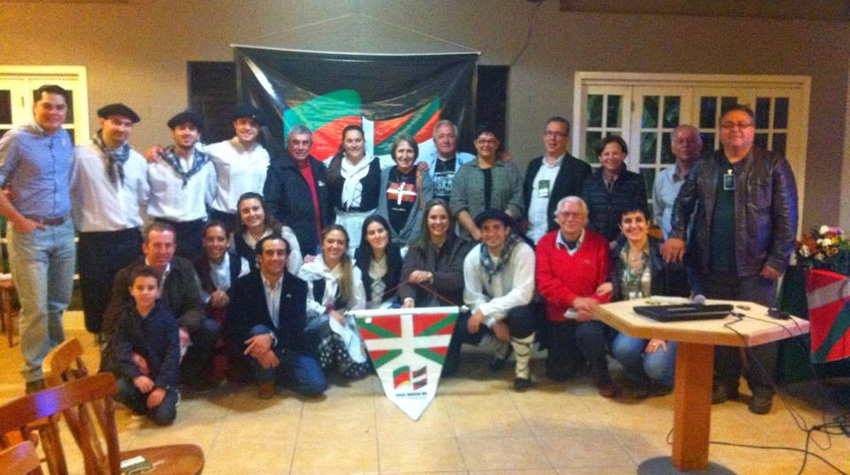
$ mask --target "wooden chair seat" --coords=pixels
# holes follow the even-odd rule
[[[0,473],[7,475],[26,475],[43,474],[40,462],[33,443],[29,441],[23,441],[9,448],[0,451]]]
[[[144,456],[155,468],[153,471],[148,473],[159,475],[167,475],[196,474],[200,473],[204,466],[204,455],[202,450],[197,445],[184,444],[179,445],[160,446],[127,451],[122,451],[120,457],[122,461],[138,456]]]

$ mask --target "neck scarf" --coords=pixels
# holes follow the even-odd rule
[[[502,270],[506,265],[513,249],[519,242],[519,237],[514,234],[510,234],[505,243],[500,254],[498,264],[494,263],[487,246],[482,243],[480,249],[480,263],[488,277],[488,284],[492,284],[492,280],[493,276]]]
[[[341,176],[344,180],[341,197],[342,209],[347,210],[353,207],[359,207],[361,203],[363,186],[361,181],[368,173],[373,157],[363,157],[356,165],[343,156],[341,167]]]
[[[129,156],[130,146],[126,142],[114,150],[108,148],[102,137],[102,128],[92,137],[92,141],[106,156],[106,171],[111,183],[118,184],[119,180],[122,186],[124,182],[124,172],[123,167]]]
[[[202,168],[208,161],[206,154],[202,152],[195,147],[193,147],[192,151],[194,155],[194,159],[191,167],[188,172],[184,172],[180,161],[182,158],[174,153],[175,148],[173,145],[166,148],[162,156],[166,163],[170,165],[181,178],[184,189],[187,185],[188,181],[191,177],[202,169]]]

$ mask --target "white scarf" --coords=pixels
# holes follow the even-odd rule
[[[341,203],[345,211],[353,207],[359,207],[361,203],[363,187],[361,181],[368,173],[370,165],[375,156],[364,156],[357,164],[353,164],[348,158],[344,156],[341,165],[341,176],[344,180],[341,198]]]

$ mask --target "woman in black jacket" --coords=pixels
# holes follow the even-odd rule
[[[355,252],[355,265],[360,269],[367,300],[367,308],[377,308],[383,305],[392,304],[396,295],[402,267],[402,259],[398,245],[392,241],[388,222],[380,215],[371,215],[363,222],[360,245]]]
[[[612,301],[640,299],[656,295],[686,297],[690,291],[684,267],[681,263],[666,263],[661,254],[662,241],[648,235],[650,223],[644,207],[625,207],[620,215],[620,228],[625,238],[613,250],[611,256]],[[611,345],[611,353],[623,366],[626,377],[637,383],[634,393],[637,398],[647,397],[650,392],[650,384],[654,383],[665,393],[672,388],[675,369],[676,343],[655,338],[647,340],[619,333]]]
[[[463,261],[471,246],[454,234],[455,224],[447,203],[441,199],[433,199],[425,205],[419,238],[411,244],[404,261],[401,274],[402,285],[398,292],[404,308],[452,305],[463,305]]]
[[[628,154],[628,148],[625,141],[620,136],[608,135],[601,141],[596,151],[601,167],[594,171],[584,182],[581,196],[588,206],[589,216],[587,228],[602,235],[613,245],[620,234],[619,223],[620,219],[619,210],[626,208],[647,208],[647,195],[645,182],[642,176],[626,169],[625,160]]]

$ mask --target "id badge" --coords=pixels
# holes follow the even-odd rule
[[[729,169],[723,177],[723,191],[735,191],[735,177],[733,173],[733,170]]]
[[[550,194],[550,180],[541,180],[538,185],[538,198],[549,198]]]

